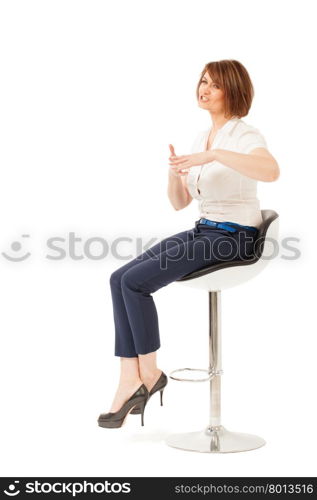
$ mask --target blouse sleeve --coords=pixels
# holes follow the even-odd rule
[[[268,147],[265,139],[258,129],[247,131],[242,134],[238,140],[238,148],[239,152],[247,154],[251,151],[256,148],[264,148],[268,149]]]

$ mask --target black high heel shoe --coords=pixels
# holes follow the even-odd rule
[[[151,390],[150,389],[148,400],[155,392],[160,391],[160,405],[163,406],[163,391],[168,382],[168,378],[164,372],[162,371],[161,375]],[[131,412],[131,414],[140,414],[142,410],[141,406],[137,405]]]
[[[140,408],[141,418],[141,425],[144,426],[144,409],[147,401],[149,397],[149,393],[145,385],[143,383],[135,392],[122,406],[117,412],[112,412],[100,414],[98,420],[98,424],[100,427],[113,428],[118,428],[122,426],[127,416],[130,412],[136,405]]]

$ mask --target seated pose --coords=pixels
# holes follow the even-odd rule
[[[171,143],[170,148],[168,183],[168,197],[175,210],[184,209],[195,197],[199,202],[199,218],[192,227],[164,239],[112,273],[110,282],[115,331],[115,356],[119,356],[121,372],[118,388],[108,413],[101,414],[98,419],[98,426],[110,428],[121,427],[129,413],[140,413],[142,426],[145,404],[154,393],[160,391],[162,406],[162,394],[167,382],[167,375],[157,367],[156,352],[160,347],[160,340],[157,311],[151,294],[163,287],[192,272],[219,261],[251,258],[259,226],[262,222],[260,205],[257,196],[257,181],[272,182],[279,178],[279,165],[268,150],[266,142],[259,130],[240,119],[248,114],[254,94],[252,82],[246,68],[237,60],[223,60],[207,63],[200,76],[196,92],[199,107],[209,112],[212,123],[211,129],[198,133],[190,155],[177,156]]]

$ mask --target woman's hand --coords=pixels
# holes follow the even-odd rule
[[[170,162],[169,164],[174,171],[179,175],[184,175],[189,172],[182,173],[182,169],[188,169],[194,166],[197,166],[212,162],[214,159],[212,150],[207,151],[188,155],[176,156],[172,145],[169,145],[171,153],[171,155],[169,158]]]
[[[176,177],[180,177],[188,174],[188,171],[182,171],[182,168],[175,165],[175,166],[170,163],[170,169],[169,169],[171,174]],[[169,147],[171,154],[169,158],[170,162],[172,159],[173,158],[177,158],[175,154],[175,151],[173,145],[169,144]]]

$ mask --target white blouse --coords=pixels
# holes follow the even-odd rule
[[[229,221],[244,225],[259,227],[262,222],[260,206],[257,196],[257,181],[241,174],[235,170],[217,161],[198,166],[191,167],[186,177],[188,189],[192,197],[199,200],[199,206],[200,216],[215,221]],[[258,129],[246,123],[241,118],[232,118],[223,125],[217,132],[214,138],[211,149],[223,149],[246,154],[258,147],[267,148],[266,141]],[[192,147],[191,153],[206,151],[207,142],[210,129],[199,133]]]

